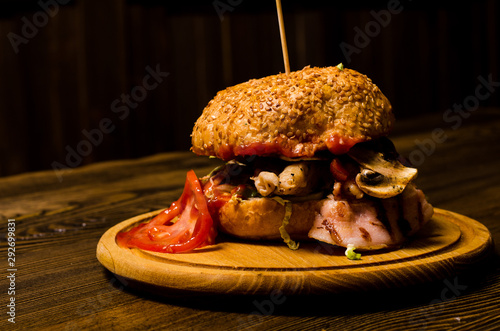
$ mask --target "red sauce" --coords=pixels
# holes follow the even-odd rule
[[[300,157],[313,157],[316,150],[310,146],[307,147],[299,152],[294,152],[292,147],[286,139],[278,138],[270,142],[256,142],[245,145],[236,146],[233,148],[228,144],[221,145],[217,151],[217,156],[226,161],[233,159],[237,156],[248,156],[255,155],[266,156],[279,155],[291,158]],[[341,155],[347,153],[351,147],[364,140],[334,135],[326,139],[326,146],[330,152],[336,155]]]
[[[234,153],[229,144],[225,143],[226,144],[221,145],[217,151],[217,156],[223,160],[227,161],[233,159],[234,157]]]
[[[288,145],[288,140],[278,138],[270,142],[256,142],[245,145],[236,146],[232,152],[232,156],[248,156],[253,155],[266,156],[279,155],[292,158],[295,157],[311,157],[314,155],[310,155],[306,152],[302,152],[298,153],[292,151],[292,146]]]
[[[361,139],[356,139],[347,137],[341,137],[334,135],[330,137],[329,137],[326,142],[327,147],[330,152],[336,155],[339,155],[346,154],[350,149],[352,147],[356,144],[362,141]]]
[[[267,155],[278,154],[284,152],[283,148],[279,143],[277,139],[272,142],[267,142],[265,143],[257,142],[246,145],[241,146],[237,146],[234,151],[236,155]]]

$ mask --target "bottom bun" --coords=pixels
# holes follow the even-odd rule
[[[246,239],[261,240],[281,239],[281,235],[279,231],[285,215],[285,206],[272,199],[266,198],[251,198],[247,200],[231,200],[222,207],[219,212],[219,230],[227,234]],[[307,235],[313,224],[316,216],[321,208],[321,200],[311,200],[297,203],[292,203],[292,214],[286,229],[292,239],[308,239]]]

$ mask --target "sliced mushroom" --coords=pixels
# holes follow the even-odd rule
[[[357,175],[355,179],[358,186],[363,192],[371,196],[379,198],[389,198],[400,194],[405,188],[417,175],[417,169],[404,166],[397,158],[397,154],[391,142],[387,139],[388,142],[369,143],[359,144],[352,147],[348,153],[350,157],[360,164],[363,169]]]

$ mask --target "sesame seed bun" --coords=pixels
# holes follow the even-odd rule
[[[327,150],[335,154],[344,154],[356,143],[388,135],[394,123],[394,117],[390,103],[377,86],[366,76],[350,69],[340,69],[336,67],[316,68],[305,67],[304,69],[287,74],[283,73],[245,82],[219,92],[209,103],[195,124],[192,135],[192,151],[200,155],[215,156],[227,161],[237,156],[253,155],[282,156],[292,158],[302,158],[313,157],[317,152]]]

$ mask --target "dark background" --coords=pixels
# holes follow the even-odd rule
[[[0,0],[0,176],[56,167],[73,167],[98,161],[138,157],[165,151],[189,149],[191,128],[208,101],[221,89],[247,80],[284,71],[275,2],[249,0],[191,1],[59,0],[66,5],[44,7],[43,4],[57,4],[57,0]],[[479,75],[499,82],[500,6],[495,0],[463,1],[400,1],[401,12],[390,15],[389,24],[379,24],[372,13],[387,13],[391,1],[349,1],[282,0],[291,68],[297,70],[305,66],[334,66],[340,62],[371,77],[392,102],[397,118],[403,119],[431,113],[442,113],[475,94]],[[143,80],[149,73],[147,67],[167,75],[154,89],[142,90]],[[500,90],[481,102],[481,106],[500,106]],[[122,95],[136,95],[128,107],[122,101]],[[355,53],[345,54],[340,46],[357,48]],[[368,39],[358,33],[370,27]],[[104,118],[108,126],[102,127]]]

